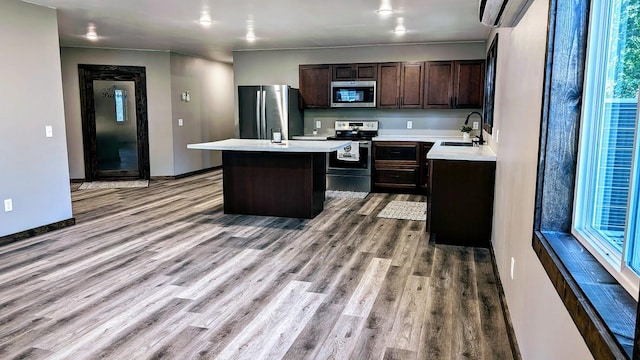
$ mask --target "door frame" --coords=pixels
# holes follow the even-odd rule
[[[146,85],[146,68],[137,66],[100,65],[78,64],[83,141],[85,173],[85,180],[90,181],[105,178],[98,175],[97,146],[95,110],[93,87],[93,80],[128,81],[134,81],[136,96],[135,100],[138,161],[138,168],[139,174],[136,178],[150,180],[150,171],[147,102]]]

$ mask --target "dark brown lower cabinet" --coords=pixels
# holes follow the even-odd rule
[[[427,228],[436,243],[465,246],[484,247],[489,247],[491,236],[494,194],[495,174],[495,162],[481,161],[437,160],[430,160],[430,180],[428,203],[428,224]]]
[[[378,191],[389,191],[426,194],[428,186],[428,163],[425,156],[434,144],[429,142],[389,141],[373,142],[373,161],[374,167],[372,180],[374,189]]]

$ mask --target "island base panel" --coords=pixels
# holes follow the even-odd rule
[[[223,151],[223,182],[224,212],[228,214],[238,214],[302,218],[313,218],[322,211],[325,198],[326,182],[326,153],[290,153],[266,152]]]

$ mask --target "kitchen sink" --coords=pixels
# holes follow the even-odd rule
[[[459,142],[445,141],[440,144],[443,146],[462,146],[471,147],[474,145],[470,142]]]

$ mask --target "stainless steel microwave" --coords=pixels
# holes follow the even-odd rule
[[[376,108],[376,81],[333,81],[331,84],[331,108],[338,108],[351,107],[360,108]]]

